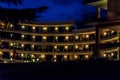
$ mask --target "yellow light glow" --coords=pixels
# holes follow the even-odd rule
[[[85,45],[86,50],[88,47],[89,49],[89,45]]]
[[[107,34],[107,32],[104,32],[103,35],[106,36]]]
[[[13,56],[13,53],[11,51],[10,56]]]
[[[24,47],[24,44],[21,44],[21,47]]]
[[[114,56],[114,53],[111,53],[111,56]]]
[[[67,55],[64,55],[64,59],[67,59]]]
[[[32,59],[33,62],[35,62],[35,59]]]
[[[89,35],[86,35],[86,38],[89,38]]]
[[[69,30],[69,27],[65,27],[66,30]]]
[[[55,30],[58,31],[58,27],[55,27]]]
[[[45,36],[41,37],[45,40],[48,38]]]
[[[58,38],[56,35],[55,39],[57,40]]]
[[[32,54],[31,57],[32,58],[36,57]]]
[[[20,36],[23,38],[26,36],[24,35]]]
[[[77,45],[75,47],[77,50],[79,46]]]
[[[88,59],[90,57],[87,55],[85,55],[85,58]]]
[[[13,24],[10,24],[11,29],[13,26]]]
[[[13,43],[10,43],[10,46],[13,46]]]
[[[54,46],[55,49],[57,49],[57,46]]]
[[[66,36],[65,39],[68,40],[69,38],[70,37]]]
[[[77,59],[78,57],[79,56],[75,55],[74,58]]]
[[[35,39],[35,36],[33,34],[32,38]]]
[[[22,25],[22,29],[25,29],[25,27],[26,26]]]
[[[111,31],[112,35],[115,31]]]
[[[106,57],[108,55],[104,54],[103,53],[103,57]]]
[[[43,27],[43,30],[47,30],[47,27]]]
[[[57,58],[56,54],[55,56],[54,54],[54,58]]]
[[[41,58],[45,58],[45,55],[41,55]]]
[[[65,49],[68,49],[68,46],[64,46]]]
[[[76,39],[78,39],[80,37],[76,35],[75,38]]]
[[[32,48],[34,48],[34,44],[33,43]]]
[[[0,55],[2,55],[2,52],[0,50]]]
[[[33,26],[32,29],[35,30],[36,28],[37,27]]]
[[[24,57],[24,54],[21,54],[21,57]]]

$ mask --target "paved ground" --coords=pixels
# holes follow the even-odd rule
[[[58,63],[48,62],[40,63],[18,64],[0,64],[0,80],[120,80],[120,61],[115,62],[113,61],[83,61],[79,62],[63,62]]]

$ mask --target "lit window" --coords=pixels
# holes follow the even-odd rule
[[[104,32],[103,35],[106,36],[107,34],[107,32]]]
[[[33,34],[32,38],[35,39],[35,36]]]
[[[89,38],[89,35],[86,35],[86,38]]]
[[[68,46],[64,46],[65,49],[68,49]]]
[[[58,31],[58,27],[55,27],[55,30]]]
[[[46,40],[48,38],[45,36],[43,36],[43,39]]]
[[[13,45],[13,43],[10,43],[11,48]]]
[[[41,55],[41,58],[45,58],[45,55]]]
[[[87,55],[85,55],[85,58],[88,59],[90,57]]]
[[[47,27],[43,27],[43,30],[47,30]]]
[[[26,36],[24,35],[20,36],[23,38]]]
[[[37,27],[33,26],[32,29],[35,30],[36,28]]]
[[[24,47],[24,44],[21,44],[21,47]]]
[[[89,47],[89,45],[85,45],[85,48],[88,49]]]
[[[55,49],[57,49],[57,46],[54,46]]]
[[[64,55],[64,59],[67,59],[67,55]]]
[[[25,29],[25,27],[26,26],[22,25],[22,29]]]
[[[65,39],[68,40],[69,38],[70,37],[66,36]]]
[[[76,35],[75,38],[76,39],[78,39],[80,37]]]
[[[66,30],[69,30],[69,27],[65,27]]]
[[[111,56],[114,56],[114,53],[111,53]]]

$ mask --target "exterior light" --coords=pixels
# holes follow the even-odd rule
[[[24,44],[21,44],[21,47],[24,47]]]
[[[78,39],[80,37],[76,35],[75,38],[76,39]]]
[[[13,46],[13,43],[10,43],[10,46]]]
[[[39,58],[37,58],[37,61],[39,61]]]
[[[57,46],[54,46],[55,49],[57,49]]]
[[[65,27],[66,30],[69,30],[69,27]]]
[[[24,35],[20,36],[23,38],[26,36]]]
[[[68,46],[64,46],[65,49],[68,49]]]
[[[45,36],[43,36],[43,39],[46,40],[48,38]]]
[[[11,29],[13,26],[13,24],[10,24]]]
[[[85,48],[88,49],[89,47],[89,45],[85,45]]]
[[[75,55],[74,58],[77,59],[78,57],[79,56]]]
[[[7,63],[7,61],[4,61],[4,63]]]
[[[64,55],[64,59],[67,59],[67,55]]]
[[[107,32],[104,32],[103,35],[106,36],[107,34]]]
[[[104,54],[103,53],[103,57],[106,57],[108,55]]]
[[[31,57],[34,58],[34,55],[32,53]]]
[[[35,62],[35,59],[32,59],[33,62]]]
[[[0,50],[0,55],[2,55],[2,52]]]
[[[111,31],[112,35],[115,31]]]
[[[85,55],[85,58],[88,59],[90,57],[87,55]]]
[[[111,56],[114,56],[114,53],[111,53]]]
[[[57,58],[56,54],[55,56],[54,54],[54,58]]]
[[[11,51],[10,56],[13,56],[13,53]]]
[[[58,38],[56,35],[55,39],[57,40]]]
[[[77,45],[75,47],[77,50],[79,46]]]
[[[89,38],[89,35],[86,35],[86,38]]]
[[[28,59],[26,62],[29,63]]]
[[[21,57],[24,57],[24,54],[21,54]]]
[[[32,38],[35,39],[35,36],[33,34]]]
[[[58,27],[55,27],[55,30],[58,31]]]
[[[13,59],[14,58],[10,58],[11,62]]]
[[[32,48],[34,48],[34,44],[33,43]]]
[[[33,26],[32,29],[35,30],[36,28],[37,27]]]
[[[45,58],[45,55],[41,55],[41,58]]]
[[[66,36],[65,39],[68,40],[69,38],[70,37]]]
[[[22,29],[25,29],[25,27],[26,26],[22,25]]]
[[[24,62],[26,63],[28,61],[25,60]]]
[[[43,27],[43,30],[47,30],[47,27]]]
[[[57,62],[56,58],[55,60],[54,58],[54,62]]]

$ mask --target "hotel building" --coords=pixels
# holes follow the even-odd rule
[[[118,20],[113,20],[111,21],[107,20],[109,21],[100,22],[96,22],[84,23],[84,26],[89,26],[89,28],[79,29],[83,26],[80,26],[76,25],[75,21],[54,22],[50,22],[26,23],[20,23],[17,25],[12,24],[14,23],[7,22],[9,23],[0,22],[0,60],[6,62],[4,63],[11,62],[32,62],[51,61],[57,62],[60,61],[69,61],[84,60],[88,60],[91,58],[104,58],[110,60],[119,60],[120,55],[119,57],[120,48],[119,50],[120,34],[120,21]],[[98,18],[100,18],[100,14],[98,12]],[[94,2],[90,3],[89,4],[90,6],[91,4],[94,3]],[[98,11],[100,10],[99,8]]]

